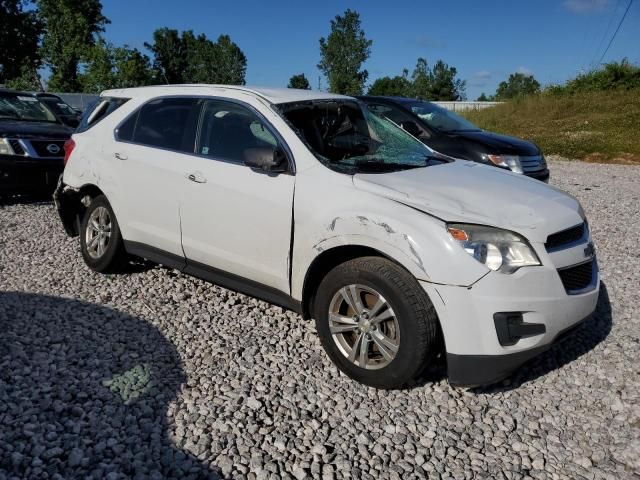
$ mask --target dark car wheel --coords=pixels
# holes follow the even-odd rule
[[[127,258],[118,224],[114,213],[108,201],[103,194],[93,198],[86,210],[81,224],[80,237],[82,255],[86,264],[94,271],[105,273],[111,273],[119,271],[124,267]]]
[[[339,369],[353,379],[370,386],[389,389],[407,386],[427,367],[437,354],[440,343],[438,339],[439,332],[437,315],[430,300],[415,278],[399,266],[388,260],[377,257],[362,257],[344,263],[336,267],[324,278],[319,287],[314,304],[314,315],[320,339],[326,352]]]

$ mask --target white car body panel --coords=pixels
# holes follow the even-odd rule
[[[282,292],[298,302],[305,300],[305,279],[312,264],[329,250],[347,245],[371,248],[401,265],[421,283],[437,310],[449,354],[502,355],[551,343],[559,333],[594,311],[600,287],[596,266],[593,288],[581,295],[568,295],[556,270],[581,263],[588,254],[585,245],[591,241],[589,235],[572,247],[548,253],[544,245],[549,235],[583,223],[584,215],[578,201],[568,194],[530,178],[475,163],[461,161],[391,173],[346,175],[323,166],[271,104],[314,99],[347,98],[318,92],[204,85],[200,86],[165,86],[107,91],[103,95],[132,99],[85,133],[74,135],[76,147],[64,172],[64,183],[75,190],[93,184],[104,192],[114,209],[125,240],[137,242],[177,255]],[[266,175],[240,165],[115,141],[113,132],[119,123],[142,104],[154,98],[171,95],[216,97],[243,102],[259,112],[281,136],[295,161],[295,174]],[[492,271],[465,252],[446,230],[446,222],[475,223],[513,231],[528,239],[543,265],[523,268],[510,275]],[[546,334],[522,339],[516,345],[506,347],[499,344],[493,324],[493,312],[523,311],[526,321],[546,325]],[[191,172],[202,176],[207,183],[194,183],[186,178]]]

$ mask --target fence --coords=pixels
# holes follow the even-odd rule
[[[79,93],[61,93],[49,92],[55,94],[62,98],[67,104],[80,111],[84,111],[87,106],[92,102],[98,99],[99,95]]]
[[[433,103],[438,105],[449,110],[456,111],[479,110],[495,106],[500,104],[504,102],[478,101],[436,101],[431,103]]]

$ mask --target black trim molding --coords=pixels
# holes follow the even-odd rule
[[[182,256],[169,253],[159,249],[138,242],[124,241],[125,249],[129,254],[141,257],[179,270],[187,274],[232,290],[258,298],[298,313],[302,313],[302,303],[288,294],[279,290],[219,269],[186,259]]]

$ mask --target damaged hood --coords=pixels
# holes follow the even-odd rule
[[[575,198],[563,191],[539,181],[501,169],[467,161],[455,161],[447,164],[383,174],[357,174],[352,178],[356,188],[391,199],[449,222],[473,223],[493,226],[514,231],[535,242],[545,242],[548,235],[576,225],[584,221],[581,206]]]

